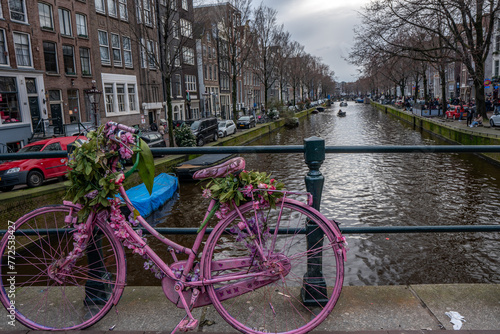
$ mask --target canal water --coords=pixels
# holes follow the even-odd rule
[[[498,224],[500,220],[500,169],[477,156],[468,154],[425,154],[416,152],[409,154],[328,154],[320,170],[326,178],[320,210],[328,217],[340,222],[342,227],[387,226],[478,225]],[[500,283],[500,233],[419,233],[415,234],[369,234],[347,235],[350,250],[345,265],[345,285],[383,285],[461,283]],[[251,145],[302,145],[304,137],[317,136],[325,139],[327,145],[433,145],[450,144],[399,121],[368,105],[351,103],[342,109],[347,112],[347,117],[337,117],[338,104],[321,113],[311,115],[301,120],[299,128],[282,129],[256,141]],[[302,154],[246,154],[247,168],[270,172],[290,189],[305,191],[304,176],[308,172]],[[208,202],[201,197],[200,183],[181,183],[179,198],[163,211],[166,219],[157,226],[174,227],[198,227]],[[157,284],[153,278],[135,264],[129,267],[129,284]],[[178,242],[192,244],[192,237],[176,237]]]

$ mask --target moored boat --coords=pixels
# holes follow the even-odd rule
[[[230,159],[234,154],[206,154],[180,164],[175,168],[175,172],[180,180],[192,180],[192,177],[195,172],[201,169],[207,168],[224,162]]]

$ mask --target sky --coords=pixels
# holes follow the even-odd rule
[[[264,5],[277,10],[278,24],[284,24],[285,30],[292,34],[292,39],[305,46],[305,51],[312,55],[319,57],[335,72],[334,80],[350,82],[357,80],[359,73],[354,65],[349,64],[346,60],[354,43],[353,39],[354,35],[353,28],[362,22],[357,11],[369,0],[263,0]],[[252,2],[256,7],[261,3],[255,0]]]

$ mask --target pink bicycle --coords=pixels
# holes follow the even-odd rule
[[[142,218],[131,204],[123,186],[124,170],[117,158],[106,160],[110,173],[105,174],[112,188],[116,187],[121,197],[108,198],[107,206],[94,190],[86,194],[87,206],[66,201],[61,205],[42,207],[27,214],[8,226],[8,231],[0,241],[0,300],[8,312],[7,321],[17,321],[34,330],[69,330],[89,327],[104,317],[111,308],[118,303],[126,284],[126,264],[124,246],[145,259],[145,269],[152,270],[161,281],[163,291],[169,300],[186,311],[186,315],[173,330],[194,330],[198,325],[191,313],[191,309],[211,304],[228,323],[243,333],[307,333],[324,321],[333,309],[340,295],[343,282],[343,263],[345,256],[345,240],[334,221],[329,220],[311,206],[312,198],[308,193],[306,203],[292,198],[298,193],[263,187],[240,189],[244,196],[239,195],[224,204],[212,197],[203,221],[192,247],[182,246],[161,235]],[[195,175],[195,179],[230,180],[244,177],[245,161],[241,158],[235,158],[221,165],[200,171]],[[135,129],[114,123],[108,123],[102,133],[106,136],[107,149],[119,151],[113,143],[133,151]],[[171,257],[169,261],[160,258],[148,245],[140,226],[168,247]],[[215,213],[220,219],[209,234],[207,222]],[[120,210],[124,204],[132,213],[127,219]],[[88,210],[83,222],[78,214]]]

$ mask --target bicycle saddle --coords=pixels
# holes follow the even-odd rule
[[[210,178],[221,178],[226,176],[230,174],[234,174],[241,171],[245,169],[245,161],[242,157],[238,157],[229,160],[219,165],[218,165],[200,170],[194,173],[193,179],[198,180]]]

